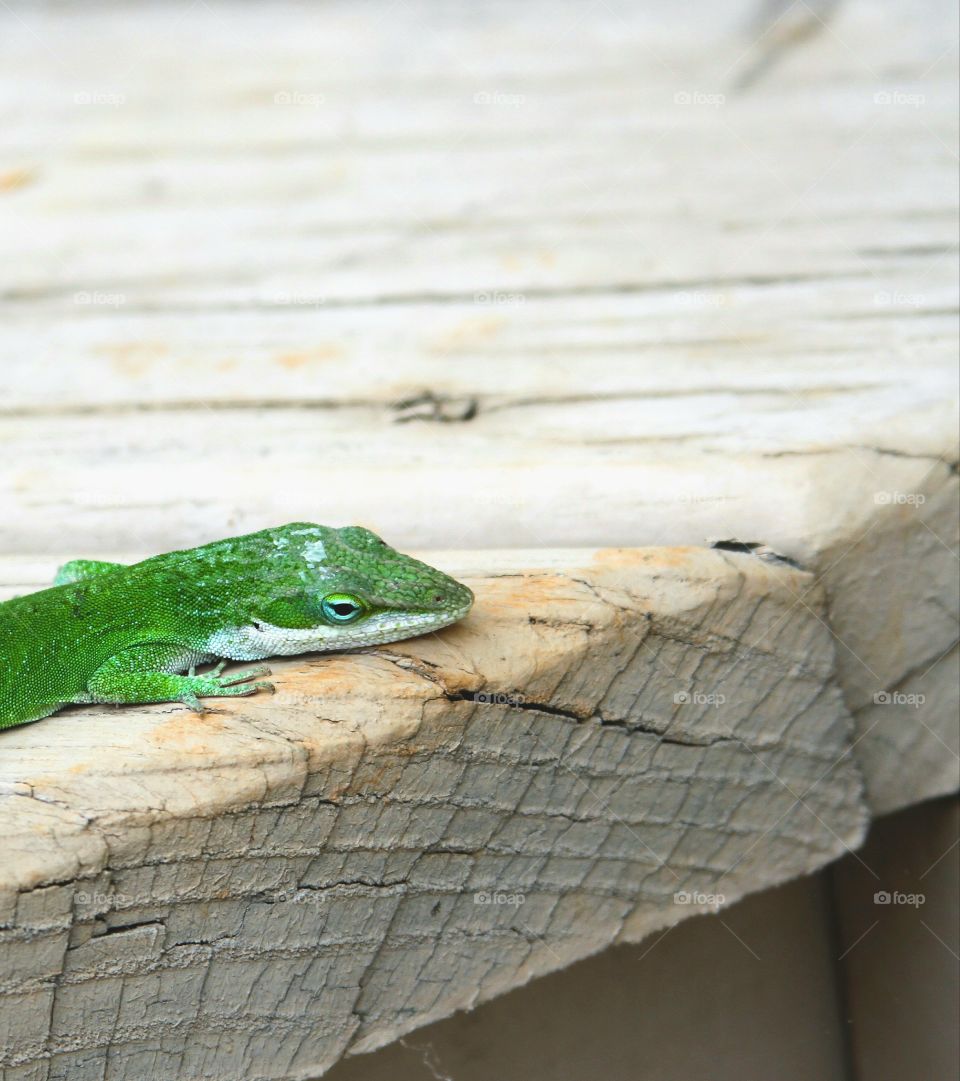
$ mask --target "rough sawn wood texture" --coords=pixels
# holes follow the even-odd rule
[[[75,709],[4,735],[0,775],[3,779],[3,1017],[13,1033],[4,1051],[5,1079],[308,1077],[348,1052],[368,1049],[612,943],[639,938],[694,912],[821,866],[859,842],[868,818],[852,718],[843,702],[821,594],[808,573],[750,555],[692,548],[430,556],[476,589],[477,608],[463,623],[433,636],[350,656],[276,662],[277,695],[216,703],[219,711],[199,718],[178,706]]]

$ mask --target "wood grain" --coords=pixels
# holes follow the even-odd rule
[[[858,844],[868,819],[853,719],[843,703],[822,594],[808,573],[750,555],[694,549],[601,550],[431,556],[477,590],[477,608],[464,622],[439,634],[357,654],[275,662],[276,695],[224,701],[199,718],[180,706],[75,709],[4,734],[2,763],[3,1015],[14,1028],[3,1065],[48,1070],[50,1077],[95,1077],[108,1059],[116,1076],[182,1077],[315,1074],[347,1052],[371,1049],[424,1022],[470,1005],[617,941],[633,941],[691,914],[818,867]],[[794,608],[802,590],[810,608]]]
[[[446,568],[472,577],[482,601],[469,621],[435,638],[355,656],[278,663],[281,691],[198,719],[175,707],[72,712],[2,736],[3,794],[3,1081],[314,1077],[328,1064],[620,940],[635,940],[694,911],[675,892],[724,893],[725,901],[820,866],[857,843],[870,816],[957,788],[957,222],[955,10],[945,2],[768,6],[759,22],[741,2],[441,5],[430,1],[254,5],[0,6],[0,596],[43,586],[63,557],[132,558],[296,519],[369,525],[401,549],[447,548]]]

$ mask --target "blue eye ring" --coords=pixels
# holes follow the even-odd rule
[[[357,596],[343,593],[335,593],[323,597],[321,604],[321,610],[325,619],[332,624],[339,625],[351,623],[365,613],[366,607],[363,601]]]

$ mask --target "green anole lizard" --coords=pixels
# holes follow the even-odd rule
[[[225,661],[201,675],[195,666],[220,658],[242,661],[390,642],[438,629],[466,616],[474,600],[469,589],[436,569],[392,549],[369,530],[359,527],[332,528],[310,523],[291,524],[154,557],[132,565],[76,560],[61,567],[51,588],[0,603],[0,729],[39,719],[70,703],[180,702],[202,713],[201,696],[248,695],[273,686],[257,679],[270,671],[261,665],[221,676]]]

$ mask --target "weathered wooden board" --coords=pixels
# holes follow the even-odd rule
[[[348,1051],[371,1049],[424,1022],[482,1000],[615,941],[634,940],[692,913],[816,868],[858,844],[868,818],[853,719],[843,703],[822,593],[808,573],[750,555],[693,548],[431,556],[476,587],[478,606],[463,623],[433,636],[351,656],[295,659],[274,664],[278,694],[230,701],[199,719],[181,706],[76,709],[4,734],[0,772],[4,816],[0,1012],[11,1029],[2,1059],[10,1078],[310,1076]]]
[[[0,435],[9,465],[0,472],[4,551],[57,550],[65,518],[78,545],[159,549],[284,519],[324,517],[370,522],[399,544],[445,546],[694,543],[733,535],[767,542],[809,562],[836,532],[843,538],[872,512],[877,452],[913,458],[895,478],[906,493],[955,456],[955,121],[945,5],[846,5],[823,26],[808,15],[809,39],[783,50],[763,83],[741,81],[798,16],[793,11],[769,34],[746,30],[742,5],[457,5],[405,3],[398,8],[331,3],[316,11],[271,4],[270,14],[205,3],[174,14],[170,8],[31,11],[7,20],[0,47],[11,106],[3,127],[7,184],[0,203],[6,297]]]
[[[295,518],[368,524],[401,548],[537,548],[536,553],[448,557],[477,578],[484,602],[469,622],[432,641],[334,661],[281,663],[285,690],[199,722],[172,708],[67,715],[3,737],[9,856],[0,867],[20,899],[1,943],[15,962],[0,1018],[17,1033],[4,1081],[294,1076],[692,910],[671,902],[678,888],[736,895],[818,866],[858,839],[867,816],[957,787],[957,449],[955,8],[945,2],[771,6],[773,23],[753,25],[741,3],[356,4],[0,6],[0,589],[37,588],[60,556],[152,553]],[[717,540],[766,544],[802,567],[696,549]],[[648,557],[548,555],[549,548],[671,545]],[[474,905],[473,894],[500,889],[525,903]],[[673,694],[725,695],[724,702],[673,702]],[[457,699],[490,690],[510,701]]]

